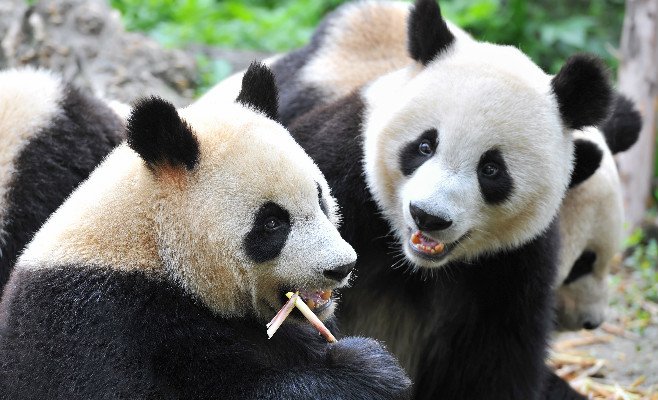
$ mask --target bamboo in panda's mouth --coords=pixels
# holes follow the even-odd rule
[[[286,295],[289,299],[270,322],[266,325],[267,329],[268,339],[272,337],[292,311],[295,306],[322,335],[326,338],[328,342],[336,342],[336,339],[311,309],[308,304],[310,303],[315,307],[320,307],[316,304],[322,301],[320,306],[328,303],[331,298],[331,290],[323,291],[318,291],[310,292],[314,294],[309,298],[307,298],[305,303],[299,293],[288,292]]]

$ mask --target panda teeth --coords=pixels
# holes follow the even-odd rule
[[[431,255],[442,253],[445,249],[445,244],[441,242],[438,242],[424,235],[423,235],[421,231],[417,231],[411,235],[411,242],[416,249],[427,254],[433,254]]]
[[[326,290],[300,290],[299,292],[300,296],[307,306],[311,309],[316,309],[321,307],[328,303],[331,299],[332,293],[332,289]]]

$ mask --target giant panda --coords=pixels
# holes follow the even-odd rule
[[[0,391],[2,398],[55,399],[127,398],[134,399],[266,399],[315,398],[343,399],[406,398],[410,382],[393,357],[375,340],[348,336],[331,345],[294,314],[269,341],[264,327],[285,301],[284,292],[297,289],[309,300],[348,283],[356,252],[339,236],[337,206],[319,169],[276,120],[276,89],[271,71],[256,63],[244,75],[243,88],[235,103],[212,109],[194,105],[178,111],[169,103],[155,96],[137,102],[127,122],[127,143],[120,144],[47,221],[18,260],[0,305]],[[335,299],[316,303],[314,310],[322,320],[330,320],[335,307]]]
[[[358,251],[357,276],[352,287],[344,292],[338,318],[347,333],[377,337],[387,343],[413,378],[417,399],[496,399],[583,398],[549,372],[544,364],[548,334],[552,329],[553,289],[560,245],[558,211],[570,181],[573,162],[574,131],[601,122],[607,114],[612,95],[605,69],[598,59],[583,55],[572,57],[554,77],[543,72],[516,48],[480,42],[452,33],[434,0],[418,0],[409,15],[408,52],[414,63],[376,79],[343,98],[316,107],[289,122],[289,130],[324,172],[343,212],[342,236]]]
[[[623,209],[622,188],[613,155],[628,149],[637,141],[642,123],[641,117],[631,101],[622,95],[617,95],[611,114],[599,129],[591,127],[575,133],[576,163],[569,190],[560,209],[560,230],[563,240],[560,248],[557,287],[556,323],[559,330],[595,329],[604,321],[608,302],[607,278],[612,260],[622,242],[623,226]]]
[[[335,101],[372,80],[392,71],[408,66],[414,62],[406,50],[406,30],[411,4],[397,1],[362,1],[345,4],[327,16],[309,44],[301,49],[267,60],[272,68],[281,72],[277,74],[283,95],[280,112],[288,122],[316,107]],[[619,206],[620,184],[611,177],[618,174],[611,157],[604,157],[601,152],[609,152],[607,147],[599,149],[599,141],[587,138],[601,136],[601,131],[590,127],[587,133],[576,132],[576,154],[581,154],[581,165],[576,157],[575,171],[582,171],[574,178],[584,180],[596,171],[603,157],[602,167],[591,182],[581,185],[566,197],[560,219],[562,241],[556,288],[556,323],[559,330],[593,329],[601,323],[607,306],[606,286],[610,260],[618,248],[620,241],[622,216]],[[235,85],[243,74],[239,73],[217,85],[202,97],[202,101],[217,102],[223,97],[230,97],[237,93]],[[622,126],[616,128],[607,123],[606,139],[620,137],[623,145],[637,137],[637,131],[628,134]],[[460,40],[473,39],[465,32],[447,20],[448,29]],[[585,247],[588,242],[607,247],[597,257]],[[594,212],[603,213],[607,210],[606,217],[595,222],[589,219]],[[617,103],[632,106],[632,102],[617,94]],[[594,205],[585,212],[577,212],[588,208],[584,202],[590,202]],[[620,118],[611,116],[611,122]],[[596,187],[603,184],[606,189]],[[615,135],[607,132],[620,132]]]
[[[20,252],[47,218],[94,168],[122,139],[123,124],[121,119],[102,102],[68,84],[51,72],[29,68],[0,71],[0,295]]]

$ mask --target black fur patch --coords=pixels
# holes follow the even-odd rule
[[[584,276],[592,273],[593,271],[594,264],[596,261],[597,256],[593,251],[585,250],[575,262],[570,271],[568,276],[567,276],[562,284],[567,285],[575,281]]]
[[[256,263],[260,263],[271,260],[279,256],[286,242],[291,229],[291,222],[289,212],[273,202],[268,202],[261,206],[255,215],[251,230],[248,232],[243,241],[244,248],[248,257]],[[276,223],[275,229],[268,229],[267,223],[274,219]]]
[[[617,94],[614,101],[612,115],[603,123],[602,128],[607,143],[612,153],[614,154],[625,151],[635,144],[639,137],[640,132],[642,128],[642,117],[632,101],[621,94]]]
[[[326,16],[315,30],[309,44],[299,49],[288,53],[275,61],[271,66],[279,91],[279,114],[280,122],[287,127],[292,121],[320,104],[326,103],[325,90],[320,87],[314,87],[303,81],[300,70],[311,62],[315,57],[323,52],[326,44],[331,42],[327,42],[327,33],[335,20],[343,17],[345,7],[341,7]]]
[[[316,184],[317,188],[319,203],[319,205],[323,213],[328,216],[328,209],[327,204],[323,196],[323,194],[322,187],[318,184]]]
[[[440,7],[435,0],[417,0],[410,13],[408,23],[408,50],[411,58],[425,65],[429,63],[441,53],[447,50],[455,40],[454,36],[449,30],[446,23],[441,14]]]
[[[61,103],[62,112],[28,142],[14,162],[15,173],[13,172],[6,196],[6,207],[4,216],[6,236],[0,240],[0,296],[20,252],[46,220],[78,185],[82,182],[110,151],[120,143],[123,138],[124,128],[121,119],[106,105],[87,94],[67,84]]]
[[[261,63],[257,62],[253,62],[249,67],[245,73],[242,80],[242,88],[236,100],[238,102],[244,105],[264,114],[269,118],[273,120],[278,120],[278,93],[274,75],[268,67]]]
[[[429,129],[424,132],[415,140],[407,144],[401,151],[399,155],[399,162],[402,173],[406,176],[413,174],[418,168],[434,155],[438,144],[438,131],[435,129]],[[419,146],[424,141],[429,142],[432,151],[430,155],[422,154],[419,150]]]
[[[174,106],[170,103],[156,96],[152,96],[137,101],[128,120],[127,133],[129,146],[145,161],[150,168],[155,168],[167,165],[176,167],[184,166],[189,170],[194,170],[199,158],[199,144],[191,128],[186,122],[182,120]]]
[[[582,139],[578,139],[574,141],[575,153],[574,168],[571,175],[571,180],[568,186],[571,188],[581,183],[594,174],[599,167],[603,156],[602,150],[594,143],[590,141]]]
[[[387,235],[390,229],[386,221],[373,215],[378,215],[378,208],[371,196],[364,179],[361,163],[354,160],[363,160],[363,140],[360,129],[365,104],[357,92],[333,103],[318,107],[297,119],[288,128],[295,139],[314,160],[325,176],[334,196],[339,201],[342,217],[340,231],[342,236],[356,248],[355,244],[371,249],[376,249],[385,254],[390,251],[389,246],[396,246],[393,238]],[[379,240],[372,240],[375,236]]]
[[[2,305],[9,312],[0,316],[0,396],[4,399],[253,399],[404,399],[410,383],[394,358],[372,339],[346,338],[330,345],[307,323],[284,323],[270,340],[265,333],[265,322],[250,316],[242,318],[221,318],[180,288],[154,274],[137,271],[129,272],[80,266],[66,266],[35,271],[20,270],[13,276]],[[330,330],[336,332],[334,321],[328,321]]]
[[[608,114],[613,95],[607,71],[601,60],[593,56],[585,55],[577,55],[568,59],[566,63],[552,80],[552,87],[557,99],[559,108],[564,124],[571,129],[580,129],[586,126],[594,126],[600,124]]]
[[[514,186],[512,177],[509,173],[502,154],[497,148],[486,152],[481,157],[478,166],[478,179],[483,197],[488,204],[498,204],[503,202],[511,196]],[[487,176],[483,173],[482,168],[489,163],[496,165],[498,169],[498,173],[492,177]]]

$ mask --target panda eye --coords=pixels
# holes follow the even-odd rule
[[[480,172],[483,176],[487,177],[492,178],[498,175],[500,169],[499,168],[497,164],[493,163],[490,162],[485,164],[481,167]]]
[[[425,156],[429,156],[433,154],[433,149],[432,145],[429,140],[425,139],[421,141],[419,145],[418,150],[420,154]]]
[[[268,217],[263,225],[264,229],[269,232],[273,232],[281,228],[282,224],[281,220],[279,218],[275,217]]]

